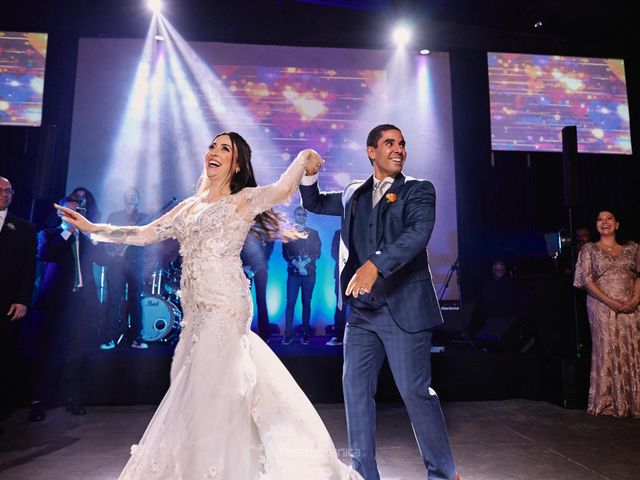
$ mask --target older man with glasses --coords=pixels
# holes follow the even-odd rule
[[[25,316],[31,299],[35,276],[36,250],[36,231],[34,225],[10,213],[8,209],[13,199],[14,191],[10,181],[6,178],[0,176],[0,359],[0,371],[8,393],[2,395],[3,407],[11,403],[15,398],[13,391],[16,368],[16,358],[19,332],[17,321]]]

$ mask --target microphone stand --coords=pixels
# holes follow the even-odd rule
[[[451,265],[444,283],[442,287],[441,286],[440,294],[437,301],[441,302],[447,289],[448,289],[449,283],[451,279],[454,272],[458,270],[459,266],[459,258],[456,258],[455,262]]]
[[[448,287],[453,274],[459,270],[459,256],[455,261],[450,267],[445,281],[440,291],[440,294],[438,300],[440,304]],[[479,348],[474,344],[469,335],[468,324],[463,325],[462,337],[463,343],[470,345],[475,351]],[[460,315],[463,315],[462,309],[462,305],[460,301],[460,297],[458,297],[459,306],[460,310]],[[460,283],[459,275],[457,277],[458,287]]]

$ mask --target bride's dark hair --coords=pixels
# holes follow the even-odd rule
[[[228,173],[230,177],[230,189],[232,194],[236,193],[247,187],[258,187],[251,161],[252,152],[250,147],[246,140],[239,134],[235,132],[221,132],[215,136],[212,142],[221,136],[225,135],[229,136],[232,146],[232,151],[236,161],[237,171],[233,171],[233,162]],[[283,215],[271,209],[257,215],[254,220],[254,225],[250,231],[262,241],[287,238],[291,235],[283,230],[285,224],[287,223]],[[209,181],[205,170],[199,179],[198,194],[202,194],[208,191],[209,185]]]

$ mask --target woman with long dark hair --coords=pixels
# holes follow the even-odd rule
[[[280,233],[280,220],[271,208],[290,199],[297,188],[312,150],[303,150],[275,184],[256,188],[249,145],[238,133],[224,132],[215,137],[204,158],[204,168],[197,193],[151,224],[141,227],[122,227],[91,223],[76,212],[62,207],[64,219],[101,241],[143,245],[174,237],[180,242],[182,255],[181,302],[184,313],[183,329],[173,358],[170,387],[121,475],[121,479],[155,478],[187,480],[205,478],[230,480],[271,479],[283,480],[314,479],[358,479],[362,478],[338,459],[332,440],[313,406],[269,347],[251,331],[252,300],[240,258],[240,253],[247,234],[255,222],[273,238]]]
[[[636,242],[620,242],[616,235],[620,224],[613,212],[603,209],[598,214],[596,224],[599,240],[593,243],[587,243],[581,248],[576,266],[574,285],[587,290],[587,306],[592,342],[592,357],[588,409],[589,413],[596,415],[610,415],[618,417],[640,417],[640,308],[640,250]]]

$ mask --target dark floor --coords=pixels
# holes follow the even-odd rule
[[[444,408],[455,457],[463,480],[595,480],[599,479],[640,480],[640,420],[620,419],[590,416],[584,410],[566,409],[544,402],[525,400],[445,403]],[[138,441],[155,408],[151,406],[90,406],[88,416],[73,417],[60,408],[49,411],[46,421],[39,423],[26,422],[26,410],[19,410],[3,422],[0,437],[0,478],[4,480],[24,480],[115,479],[127,460],[130,445]],[[425,472],[416,448],[409,423],[402,407],[394,404],[379,405],[378,426],[378,457],[382,478],[388,480],[409,480],[425,478]],[[334,439],[337,449],[344,449],[346,445],[343,407],[339,404],[319,404],[318,409]]]

